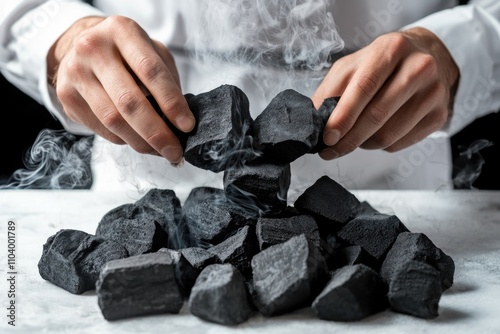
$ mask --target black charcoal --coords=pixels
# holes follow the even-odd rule
[[[220,263],[220,260],[215,254],[211,253],[207,250],[200,247],[191,247],[180,250],[183,255],[195,269],[202,270],[207,266],[213,264]]]
[[[248,298],[244,277],[235,267],[230,264],[214,264],[205,268],[198,277],[190,295],[189,302],[190,311],[194,315],[204,320],[215,323],[227,325],[237,325],[247,320],[252,312],[252,308]]]
[[[252,121],[249,111],[249,101],[245,94],[237,87],[230,85],[223,85],[215,89],[190,97],[187,102],[196,119],[196,126],[187,140],[185,154],[186,161],[197,167],[215,172],[220,172],[237,163],[244,163],[255,158],[256,154],[252,146],[251,127]]]
[[[362,201],[355,209],[355,216],[369,215],[377,213],[381,213],[380,212],[371,206],[371,204],[366,201]]]
[[[313,217],[309,215],[301,215],[288,218],[259,218],[256,225],[256,234],[259,245],[259,249],[262,250],[272,245],[278,244],[286,241],[292,237],[297,235],[304,234],[309,241],[319,248],[321,247],[320,237],[318,227]]]
[[[258,247],[254,227],[247,225],[238,230],[235,234],[229,237],[222,242],[208,249],[209,252],[217,256],[218,259],[224,264],[229,263],[235,266],[241,273],[247,277],[251,277],[251,265],[250,265],[252,257],[258,252]]]
[[[180,310],[184,301],[183,296],[176,282],[174,262],[168,253],[162,252],[143,254],[119,260],[110,261],[103,268],[96,286],[98,304],[105,319],[110,320],[115,320],[145,315],[168,313],[177,314]]]
[[[49,237],[43,248],[42,255],[38,263],[38,268],[40,276],[44,279],[60,287],[69,292],[76,294],[80,294],[86,291],[94,290],[101,268],[110,260],[125,258],[128,254],[124,247],[112,241],[99,238],[82,231],[68,229],[64,229]]]
[[[243,210],[238,206],[227,200],[223,197],[211,196],[199,202],[191,204],[183,209],[183,220],[188,228],[192,246],[207,248],[223,241],[226,237],[245,225],[255,223],[255,221]]]
[[[388,298],[391,308],[396,312],[410,315],[426,319],[431,319],[438,316],[439,301],[442,295],[441,280],[441,276],[437,269],[430,265],[419,261],[408,261],[397,271],[391,280],[389,286]]]
[[[380,274],[383,280],[388,284],[401,268],[409,261],[419,261],[431,265],[437,269],[441,276],[442,290],[444,291],[453,285],[455,267],[453,259],[436,246],[425,234],[421,233],[402,232],[397,238],[387,255],[380,269]]]
[[[314,119],[318,134],[318,138],[317,143],[308,153],[317,153],[328,147],[323,140],[323,134],[325,126],[331,114],[337,105],[340,97],[331,97],[326,99],[325,99],[319,109],[314,113]]]
[[[332,230],[336,230],[349,221],[356,215],[356,209],[360,202],[354,195],[337,182],[325,175],[321,177],[311,186],[304,191],[297,199],[293,205],[300,211],[311,214],[320,218],[325,221],[326,228]]]
[[[170,255],[173,261],[175,268],[175,274],[177,281],[179,287],[184,297],[188,298],[192,288],[197,278],[201,271],[200,269],[194,267],[186,258],[181,251],[166,248],[162,248],[157,252],[164,252]]]
[[[366,251],[362,247],[358,245],[351,245],[336,250],[335,254],[329,257],[327,263],[330,270],[338,269],[345,266],[352,265],[362,264],[374,269],[378,269],[379,266],[377,260]]]
[[[386,295],[387,291],[385,286],[378,275],[373,269],[361,264],[351,266],[346,266],[339,269],[334,275],[320,294],[316,298],[312,304],[312,308],[319,318],[324,320],[348,322],[361,320],[369,316],[387,309],[388,305]]]
[[[287,206],[287,198],[291,177],[291,172],[290,165],[276,165],[263,163],[265,164],[250,164],[236,168],[227,169],[224,173],[224,188],[227,198],[231,201],[245,209],[249,214],[260,215],[275,215],[279,214],[285,210]]]
[[[262,157],[265,161],[276,164],[287,164],[292,162],[308,152],[317,145],[318,137],[320,130],[315,121],[316,110],[311,99],[291,89],[288,89],[281,92],[274,97],[269,104],[255,120],[253,124],[254,136],[256,144],[263,153]]]
[[[223,200],[225,196],[223,189],[219,188],[203,186],[192,188],[184,203],[182,206],[182,211],[188,211],[192,205],[196,205],[202,202],[207,199],[212,199],[215,201],[219,200]]]
[[[347,224],[338,232],[337,236],[342,239],[354,245],[359,245],[378,261],[380,267],[385,256],[395,241],[398,235],[403,232],[409,232],[406,227],[397,216],[377,213],[375,214],[358,216]]]
[[[263,315],[270,316],[289,312],[308,305],[322,289],[328,278],[327,267],[324,259],[317,248],[307,240],[304,234],[294,237],[283,243],[269,247],[254,256],[251,262],[253,276],[254,294],[254,303]]]
[[[168,236],[159,223],[153,219],[145,219],[141,217],[135,218],[120,218],[119,216],[114,219],[101,219],[96,230],[96,235],[105,239],[112,240],[125,247],[130,256],[152,252],[154,252],[163,247],[167,247],[168,243]]]

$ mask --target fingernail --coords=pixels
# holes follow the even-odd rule
[[[189,132],[194,128],[195,124],[195,120],[193,116],[191,115],[186,115],[182,114],[178,116],[175,119],[177,127],[182,131],[185,132]]]
[[[164,157],[173,164],[175,164],[179,163],[182,158],[182,152],[180,148],[176,146],[168,146],[161,150],[162,157],[163,156]]]
[[[332,130],[328,130],[324,135],[323,139],[326,145],[330,146],[334,145],[340,140],[341,134],[339,130],[334,129]]]
[[[326,149],[321,153],[321,157],[326,160],[332,160],[337,158],[341,155],[338,152],[333,149],[329,148],[330,149]]]

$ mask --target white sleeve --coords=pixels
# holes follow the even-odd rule
[[[79,19],[87,16],[104,15],[100,11],[82,2],[74,0],[1,0],[0,5],[0,69],[2,74],[8,80],[24,92],[40,103],[45,105],[50,112],[61,122],[65,129],[76,134],[92,134],[90,130],[83,126],[72,122],[65,114],[56,96],[53,87],[47,83],[46,61],[48,50],[63,32]]]
[[[450,52],[460,71],[460,78],[453,108],[453,114],[449,122],[442,130],[448,135],[452,136],[476,119],[489,113],[498,111],[500,107],[500,0],[472,0],[469,5],[459,6],[452,9],[441,11],[424,18],[404,28],[405,29],[416,26],[425,28],[431,31],[441,39]]]

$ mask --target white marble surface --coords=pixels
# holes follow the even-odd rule
[[[159,315],[109,322],[102,318],[95,293],[91,292],[80,295],[74,295],[43,280],[38,273],[37,264],[44,244],[47,238],[63,228],[72,228],[94,233],[99,219],[109,210],[121,204],[137,200],[120,193],[107,193],[88,191],[9,191],[0,191],[0,333],[180,333],[184,334],[197,333],[410,333],[500,333],[500,192],[479,191],[439,192],[413,191],[353,191],[360,200],[366,200],[382,212],[395,213],[412,232],[422,232],[454,259],[456,266],[455,285],[444,293],[439,305],[440,315],[434,320],[425,320],[386,311],[359,322],[351,323],[340,323],[317,320],[307,308],[287,315],[270,318],[255,316],[244,324],[234,327],[226,327],[205,322],[191,315],[186,304],[179,315]],[[7,224],[9,220],[17,224],[17,237],[16,328],[7,325]]]

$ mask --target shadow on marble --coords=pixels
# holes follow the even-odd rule
[[[439,311],[439,316],[431,321],[442,324],[463,321],[468,319],[471,318],[471,315],[461,311],[445,306],[440,306]]]

